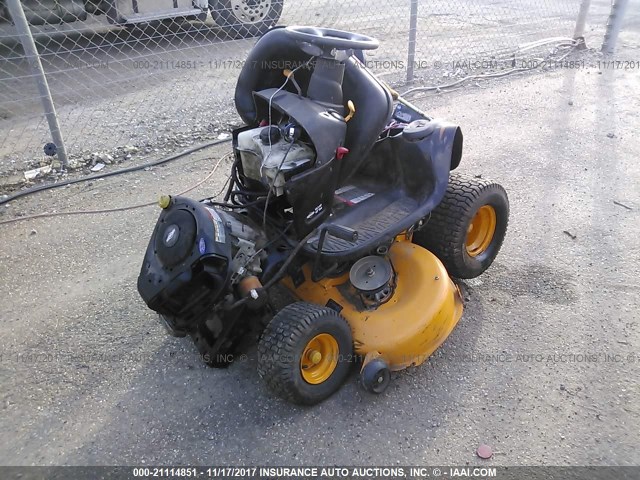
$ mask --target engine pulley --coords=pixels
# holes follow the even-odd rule
[[[393,275],[393,269],[390,262],[385,258],[378,256],[367,256],[357,261],[352,267],[349,274],[350,281],[354,288],[365,294],[372,294],[384,289],[388,286],[392,279]]]

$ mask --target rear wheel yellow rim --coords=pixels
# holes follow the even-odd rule
[[[326,381],[333,373],[338,363],[339,348],[336,339],[330,334],[323,333],[316,336],[308,342],[303,352],[300,362],[300,369],[303,379],[308,383],[314,385],[320,384]]]
[[[483,205],[477,212],[470,222],[467,233],[466,242],[466,249],[468,254],[472,257],[476,257],[487,251],[494,237],[497,223],[497,217],[495,209],[489,205]]]

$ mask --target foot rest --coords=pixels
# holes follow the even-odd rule
[[[350,241],[335,237],[331,235],[326,235],[323,246],[323,253],[337,254],[348,251],[376,237],[412,213],[417,206],[417,202],[411,198],[403,197],[388,204],[382,208],[373,210],[371,215],[359,221],[352,223],[348,222],[350,215],[341,215],[336,217],[331,223],[345,227],[356,231],[358,235],[356,241]],[[310,244],[317,250],[319,238],[315,238]],[[361,207],[351,207],[354,208],[363,208]]]

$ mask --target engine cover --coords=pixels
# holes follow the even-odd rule
[[[175,197],[168,208],[162,211],[150,240],[138,279],[138,291],[149,308],[161,314],[170,327],[178,331],[188,332],[194,328],[197,321],[210,312],[215,304],[229,288],[231,272],[230,266],[233,259],[232,240],[224,212],[187,198]]]

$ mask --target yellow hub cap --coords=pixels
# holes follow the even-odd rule
[[[314,385],[320,384],[327,380],[333,373],[338,362],[339,349],[338,344],[334,337],[329,334],[319,334],[312,339],[306,346],[303,352],[300,362],[301,373],[304,380],[308,383]]]
[[[482,254],[487,250],[493,239],[495,233],[497,221],[496,210],[491,206],[485,205],[480,208],[471,221],[468,229],[466,241],[466,248],[467,252],[472,258]]]

